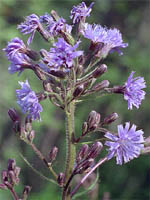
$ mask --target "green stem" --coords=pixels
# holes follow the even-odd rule
[[[71,175],[73,170],[75,159],[76,154],[76,150],[75,146],[72,141],[72,139],[74,132],[74,115],[75,107],[75,103],[73,100],[71,103],[67,105],[65,109],[66,117],[66,144],[67,148],[66,153],[66,160],[65,177],[65,185],[68,182],[69,178]],[[71,198],[69,194],[68,194],[66,190],[64,190],[62,199],[65,200],[70,200]]]

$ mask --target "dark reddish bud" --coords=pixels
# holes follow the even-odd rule
[[[76,160],[77,163],[79,163],[86,155],[88,151],[89,147],[87,144],[83,144],[81,148],[80,149],[80,150],[77,155]]]
[[[7,170],[3,170],[1,173],[2,184],[3,183],[4,185],[7,181],[8,183],[8,175]]]
[[[106,92],[107,90],[109,93],[113,93],[124,94],[125,86],[115,86],[112,88],[107,88]]]
[[[8,162],[8,171],[14,170],[16,166],[16,161],[13,159],[9,159]]]
[[[54,76],[59,77],[57,78],[64,79],[66,77],[66,73],[62,71],[58,70],[59,71],[50,70],[52,71],[48,72]]]
[[[35,136],[35,132],[36,131],[32,130],[28,133],[27,138],[27,139],[32,143]]]
[[[89,130],[93,130],[97,127],[100,122],[100,114],[95,111],[91,111],[88,118],[87,122],[88,124],[88,128]]]
[[[86,56],[83,55],[79,56],[78,61],[79,65],[83,65],[85,62],[85,57]],[[83,67],[82,66],[82,68],[83,68]]]
[[[65,175],[63,173],[59,173],[57,180],[57,181],[61,188],[62,187],[63,187],[65,180]]]
[[[82,125],[82,136],[84,136],[86,134],[88,130],[88,126],[87,122],[84,122]]]
[[[103,123],[105,124],[109,124],[113,122],[117,119],[119,118],[117,117],[119,117],[117,113],[113,113],[108,116],[104,118],[104,122]]]
[[[27,49],[26,52],[26,56],[27,54],[29,58],[30,57],[32,60],[37,61],[41,58],[40,57],[38,53],[37,52],[30,49]]]
[[[20,133],[21,131],[21,125],[20,121],[16,121],[13,125],[13,129],[15,133]]]
[[[56,146],[52,148],[49,154],[49,157],[50,161],[48,162],[52,163],[56,158],[58,152],[58,148]]]
[[[94,159],[90,158],[86,160],[84,160],[80,165],[79,163],[79,167],[78,165],[76,169],[74,172],[76,174],[80,174],[85,173],[89,171],[89,167],[90,169],[91,167],[94,163]]]
[[[101,142],[97,142],[95,143],[89,148],[88,153],[86,159],[93,158],[93,159],[97,157],[97,156],[100,152],[102,150],[103,146]]]
[[[30,191],[31,191],[31,187],[29,186],[25,186],[22,194],[22,199],[25,200],[26,200],[28,196]]]
[[[45,80],[44,82],[43,80],[43,87],[45,91],[49,92],[53,92],[53,90],[52,90],[50,82],[49,82]]]
[[[84,85],[81,85],[76,88],[75,89],[73,93],[73,97],[75,98],[78,97],[83,93],[84,89]]]
[[[92,77],[95,78],[96,78],[100,76],[106,72],[107,70],[107,66],[104,64],[101,65],[95,69],[93,73],[92,72]]]
[[[4,189],[3,190],[7,189],[6,185],[4,184],[0,184],[0,189]]]
[[[38,78],[43,81],[44,80],[46,80],[46,78],[44,74],[40,68],[36,66],[34,69],[34,71]]]
[[[99,91],[103,89],[108,87],[109,85],[109,81],[108,80],[104,80],[102,81],[94,86],[93,85],[92,91]]]
[[[10,170],[9,172],[8,170],[9,183],[12,185],[20,183],[19,182],[19,178],[17,177],[16,176],[14,172],[15,171]]]
[[[11,108],[8,110],[8,114],[12,121],[14,122],[19,121],[19,117],[16,110],[14,108]]]

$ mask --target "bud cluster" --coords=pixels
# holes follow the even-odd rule
[[[7,170],[3,170],[1,174],[2,184],[0,184],[0,189],[6,189],[10,190],[13,196],[15,193],[16,197],[17,195],[14,190],[14,186],[19,184],[19,179],[20,169],[17,165],[16,167],[16,161],[13,159],[9,159],[8,161],[8,165]],[[29,186],[25,186],[24,190],[22,194],[22,198],[20,199],[24,200],[26,199],[31,189],[31,187]]]
[[[78,174],[87,173],[94,164],[94,159],[98,156],[101,151],[103,147],[102,143],[100,142],[96,142],[90,147],[86,144],[82,145],[82,146],[79,151],[76,157],[76,166],[73,173],[76,174]]]

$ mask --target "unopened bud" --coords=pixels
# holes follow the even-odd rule
[[[88,124],[88,128],[89,130],[93,130],[97,127],[100,122],[100,114],[95,111],[91,111],[88,118],[87,122]]]
[[[76,160],[77,163],[79,163],[86,155],[88,151],[89,147],[87,144],[83,144],[81,148],[80,149],[80,150],[77,155]]]
[[[87,159],[92,158],[93,158],[93,159],[97,157],[97,156],[100,152],[102,150],[103,146],[101,142],[97,142],[93,144],[88,151],[87,158]]]
[[[108,87],[109,85],[109,81],[108,80],[104,80],[102,81],[94,86],[93,86],[92,90],[95,91],[99,91],[103,89]]]
[[[54,76],[59,77],[57,78],[64,79],[66,77],[66,73],[62,71],[58,70],[57,71],[51,70],[52,71],[48,72]]]
[[[108,116],[104,118],[104,122],[103,123],[105,124],[109,124],[113,122],[117,119],[119,118],[117,117],[119,117],[117,113],[113,113]]]
[[[55,10],[51,10],[51,15],[55,21],[58,21],[60,18],[56,11]]]
[[[6,185],[4,184],[0,184],[0,189],[4,190],[7,189]]]
[[[11,185],[14,185],[19,183],[19,178],[17,177],[16,176],[14,172],[15,171],[10,170],[9,172],[8,170],[9,182]]]
[[[38,61],[40,58],[39,54],[37,52],[30,49],[27,49],[26,53],[28,56],[29,57],[33,60],[36,61]]]
[[[21,169],[20,167],[16,166],[14,170],[14,172],[17,178],[19,176]]]
[[[8,162],[8,171],[14,170],[16,166],[16,161],[13,159],[9,159]]]
[[[35,136],[35,131],[33,129],[32,132],[31,130],[27,136],[27,139],[32,143]]]
[[[13,125],[13,129],[15,133],[20,133],[21,131],[21,125],[20,121],[16,121]]]
[[[150,146],[150,136],[146,138],[145,141],[144,146],[147,146],[145,147]]]
[[[47,57],[48,53],[45,49],[41,49],[40,51],[40,55],[44,58],[45,57]]]
[[[43,81],[44,80],[46,80],[46,78],[43,72],[42,73],[42,69],[41,71],[39,67],[35,67],[34,70],[35,73],[39,79]]]
[[[107,66],[104,64],[101,65],[95,69],[93,73],[92,74],[93,78],[96,78],[100,76],[106,72],[107,70]]]
[[[79,86],[74,90],[73,95],[74,98],[78,97],[83,93],[84,89],[84,85],[81,85]]]
[[[150,147],[148,146],[149,147],[145,147],[145,148],[141,150],[141,154],[149,154],[150,156]]]
[[[2,183],[5,184],[5,182],[8,182],[8,174],[7,170],[3,170],[1,173],[1,175]]]
[[[28,117],[26,117],[25,120],[25,131],[27,131],[27,132],[32,130],[32,119]]]
[[[83,136],[87,133],[88,127],[88,123],[86,122],[85,121],[82,125],[82,136]]]
[[[92,164],[93,166],[94,160],[95,159],[90,158],[86,160],[81,164],[81,165],[77,167],[76,173],[80,173],[79,174],[85,173],[89,171],[88,169],[91,168]]]
[[[50,82],[47,82],[46,80],[44,81],[43,82],[43,87],[45,91],[49,92],[53,92],[53,90],[52,90]]]
[[[16,110],[14,108],[11,108],[8,110],[8,114],[12,121],[14,122],[19,121],[19,117]]]
[[[56,146],[52,148],[49,154],[50,163],[52,163],[56,158],[58,152],[58,148]]]
[[[31,187],[29,186],[25,186],[22,194],[22,199],[25,200],[27,199],[28,195],[31,190]]]
[[[62,187],[63,187],[65,179],[65,175],[63,173],[59,173],[57,180],[57,181],[61,188]]]

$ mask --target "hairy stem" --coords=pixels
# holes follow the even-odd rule
[[[66,148],[67,146],[66,155],[66,160],[65,177],[65,184],[67,183],[72,173],[74,165],[76,153],[75,145],[73,144],[72,139],[74,132],[74,117],[75,103],[73,100],[71,103],[67,105],[65,109],[66,117]],[[66,188],[64,188],[63,195],[62,199],[65,200],[69,200],[71,199],[69,194],[67,193]]]
[[[14,200],[19,200],[19,198],[17,194],[14,190],[13,188],[9,188],[10,191],[12,195]]]

